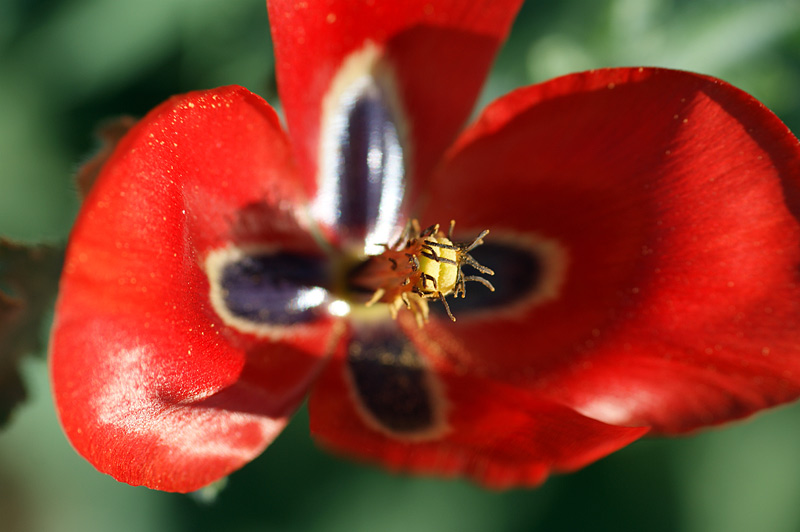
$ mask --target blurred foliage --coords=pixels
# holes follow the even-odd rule
[[[316,449],[310,440],[303,411],[262,457],[235,474],[213,502],[126,486],[96,472],[70,448],[58,426],[49,395],[45,365],[32,359],[24,368],[35,399],[21,410],[11,429],[0,436],[0,520],[8,532],[177,530],[182,531],[324,530],[505,531],[552,530],[754,531],[776,532],[800,530],[800,507],[795,499],[800,487],[800,406],[779,409],[732,427],[683,439],[641,441],[575,474],[551,478],[541,489],[489,493],[466,482],[411,478],[340,460]],[[61,241],[66,237],[77,207],[77,194],[69,177],[94,148],[92,132],[98,123],[121,114],[140,115],[174,93],[234,83],[243,85],[277,103],[266,14],[262,0],[138,0],[0,0],[0,235],[19,239]],[[800,4],[795,0],[528,0],[488,83],[482,103],[518,86],[577,70],[618,65],[654,65],[698,71],[728,80],[764,101],[796,132],[800,131]]]

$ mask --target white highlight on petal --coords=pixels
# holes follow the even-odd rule
[[[328,311],[331,315],[339,317],[343,317],[348,315],[351,309],[349,304],[343,300],[335,300],[328,305]]]
[[[177,403],[167,403],[162,399],[164,383],[159,379],[159,372],[149,364],[150,356],[147,347],[137,347],[109,354],[109,364],[114,366],[101,373],[109,376],[95,397],[93,405],[99,423],[113,426],[127,433],[150,437],[161,444],[184,457],[204,458],[215,457],[245,461],[260,453],[267,441],[271,440],[286,424],[286,418],[272,419],[240,412],[226,412],[219,409],[192,404],[207,398],[217,391],[210,390]],[[260,438],[250,440],[254,445],[245,445],[234,435],[243,426],[260,430]]]
[[[394,237],[395,230],[398,225],[400,212],[405,192],[405,170],[403,153],[397,131],[393,130],[385,132],[392,137],[392,141],[387,143],[388,152],[372,149],[368,155],[368,165],[373,175],[384,167],[384,183],[381,198],[379,204],[379,214],[374,226],[366,236],[364,246],[364,253],[368,255],[374,255],[382,253],[385,249],[383,245],[391,243],[390,238]]]
[[[623,426],[636,425],[639,420],[635,418],[642,405],[651,405],[659,400],[651,393],[640,391],[628,391],[629,395],[625,397],[611,396],[603,396],[592,399],[583,404],[575,405],[575,410],[588,417],[610,424]]]
[[[609,424],[620,425],[624,425],[630,418],[630,410],[617,400],[609,400],[605,398],[575,409],[580,413],[586,416]]]
[[[387,150],[369,149],[366,162],[372,176],[383,170],[384,185],[379,203],[379,213],[374,225],[365,237],[363,253],[368,255],[382,253],[382,244],[389,244],[402,227],[400,216],[405,192],[405,172],[409,165],[411,149],[407,134],[407,125],[402,114],[393,73],[383,59],[382,48],[368,40],[363,47],[349,55],[343,62],[323,100],[321,113],[317,180],[318,186],[317,194],[310,206],[311,216],[329,226],[335,226],[342,215],[339,191],[341,185],[339,171],[342,165],[342,145],[347,133],[348,117],[356,102],[363,97],[378,98],[386,103],[388,112],[392,115],[394,128],[383,131],[389,140]]]
[[[298,295],[288,304],[293,310],[304,311],[321,305],[325,300],[327,296],[327,291],[320,287],[310,287],[300,289]]]

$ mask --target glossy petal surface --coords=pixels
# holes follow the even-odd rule
[[[432,372],[429,379],[415,377],[387,353],[402,340],[396,338],[373,344],[375,367],[369,372],[374,382],[366,388],[356,383],[366,374],[352,368],[352,346],[348,356],[345,344],[314,387],[309,405],[312,433],[322,445],[354,457],[378,462],[393,470],[444,476],[466,476],[488,487],[534,486],[542,482],[551,471],[568,471],[584,466],[640,437],[647,429],[612,426],[593,420],[557,403],[513,387],[456,372],[439,353],[441,349],[432,337],[422,338],[417,335],[417,341],[402,350],[408,366]],[[427,380],[429,398],[419,401],[419,384]],[[441,412],[432,418],[421,414],[432,406]],[[360,345],[357,350],[360,361],[370,346]],[[388,412],[382,399],[391,399],[393,412]],[[350,341],[360,341],[357,333]],[[409,358],[410,348],[417,352]]]
[[[494,54],[507,33],[521,0],[459,2],[450,0],[432,1],[380,2],[270,0],[268,6],[276,55],[279,90],[293,142],[304,176],[314,176],[317,172],[321,116],[324,100],[347,57],[370,46],[378,50],[381,64],[380,73],[389,77],[388,83],[394,87],[406,131],[406,151],[415,174],[425,177],[452,140],[471,110]]]
[[[794,399],[800,392],[800,305],[799,142],[774,115],[748,95],[718,80],[682,72],[648,69],[611,69],[571,75],[517,91],[494,103],[460,139],[429,189],[421,217],[423,224],[453,218],[466,233],[491,228],[491,238],[531,250],[538,259],[538,287],[505,309],[489,309],[460,316],[457,324],[432,323],[430,330],[470,372],[529,387],[595,418],[612,423],[652,426],[663,432],[678,432],[747,415],[761,408]]]
[[[328,319],[264,331],[240,332],[211,304],[207,257],[212,253],[254,249],[282,250],[312,256],[319,253],[290,208],[305,197],[302,181],[296,176],[288,144],[274,113],[261,99],[236,86],[173,97],[140,121],[117,146],[86,200],[71,237],[52,336],[51,367],[55,397],[61,421],[73,446],[100,470],[126,482],[171,491],[192,491],[220,478],[255,457],[274,438],[301,399],[328,346],[332,328]]]

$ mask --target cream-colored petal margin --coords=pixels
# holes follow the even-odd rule
[[[245,248],[241,248],[230,245],[226,247],[211,251],[207,256],[204,263],[204,269],[208,277],[210,290],[209,297],[213,309],[225,324],[238,331],[273,340],[280,340],[289,332],[294,334],[311,325],[304,323],[300,323],[288,325],[276,325],[259,323],[242,318],[233,314],[228,308],[225,302],[226,292],[221,283],[221,277],[226,265],[239,261],[248,256],[275,254],[279,250],[270,246],[253,246]],[[335,305],[337,301],[329,301],[330,297],[325,289],[317,287],[309,287],[299,295],[302,304],[311,307],[319,305]]]
[[[475,309],[458,316],[458,320],[482,319],[490,313],[493,319],[499,318],[518,319],[534,307],[558,300],[568,276],[570,260],[568,250],[557,239],[534,233],[519,233],[512,230],[497,229],[493,227],[487,241],[527,252],[540,263],[540,278],[531,291],[523,295],[509,305],[501,307],[492,306],[485,309]]]
[[[397,441],[418,442],[432,441],[440,439],[452,430],[447,422],[447,414],[450,409],[443,384],[422,354],[418,352],[416,358],[411,355],[400,355],[399,364],[407,364],[423,372],[423,387],[426,393],[431,409],[431,421],[429,426],[418,430],[398,431],[386,426],[374,415],[363,401],[348,363],[343,364],[342,369],[350,397],[358,414],[367,427]],[[409,349],[417,349],[411,340],[407,339]],[[405,336],[399,329],[396,334]],[[376,325],[368,322],[364,326]],[[385,319],[390,319],[387,312]],[[348,346],[349,351],[353,346]]]
[[[382,47],[371,41],[366,41],[363,47],[353,52],[345,58],[322,101],[317,176],[318,191],[310,206],[311,217],[328,226],[335,226],[341,211],[338,195],[339,177],[337,170],[340,164],[342,140],[346,133],[348,112],[359,98],[365,95],[380,95],[385,102],[393,123],[397,140],[396,149],[390,149],[388,153],[368,153],[367,165],[374,166],[383,165],[388,169],[386,189],[381,196],[378,219],[363,244],[364,249],[354,251],[368,255],[377,254],[384,250],[382,245],[394,241],[402,229],[404,222],[401,217],[406,191],[406,172],[410,165],[412,150],[409,133],[410,125],[401,103],[393,70],[386,60]]]

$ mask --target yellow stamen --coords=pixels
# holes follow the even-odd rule
[[[371,306],[379,302],[387,303],[392,317],[396,318],[399,311],[404,306],[411,311],[420,327],[428,321],[429,313],[428,299],[442,301],[451,320],[456,321],[445,298],[449,295],[466,297],[465,281],[477,281],[494,292],[494,288],[486,278],[475,275],[466,277],[461,270],[465,264],[485,275],[494,275],[493,271],[477,263],[468,253],[482,243],[489,230],[483,232],[470,243],[454,243],[452,235],[455,222],[451,221],[447,236],[440,232],[438,224],[421,231],[416,219],[407,224],[402,235],[394,245],[387,245],[384,252],[370,258],[356,270],[351,281],[353,286],[373,293],[366,306]]]

